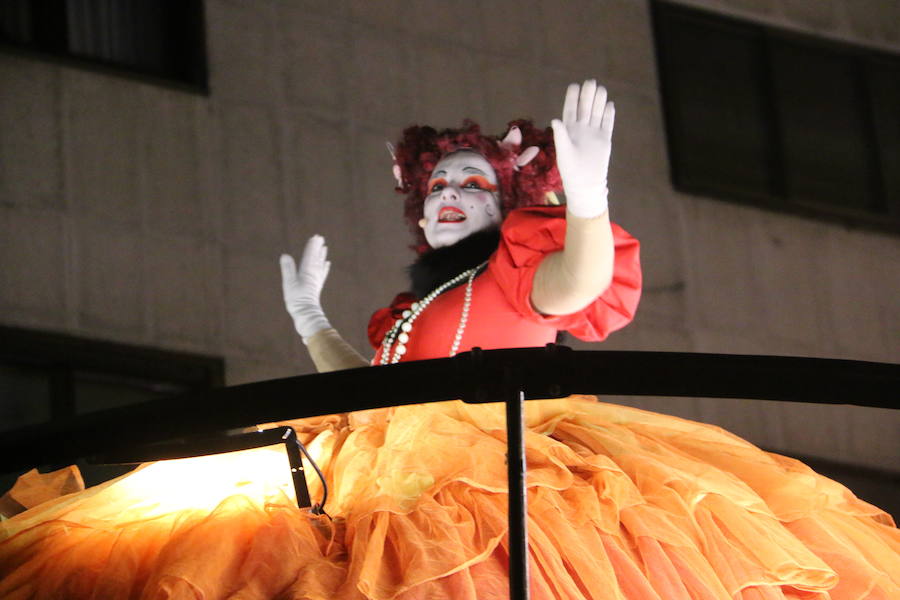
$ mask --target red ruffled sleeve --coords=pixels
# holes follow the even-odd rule
[[[615,251],[613,279],[608,289],[590,305],[578,312],[567,315],[546,316],[535,311],[531,304],[530,296],[535,273],[540,263],[547,254],[563,249],[566,227],[564,206],[524,208],[512,211],[503,222],[499,248],[491,258],[489,267],[511,305],[524,317],[535,322],[552,325],[559,330],[565,330],[585,341],[602,341],[610,333],[623,327],[633,319],[640,297],[642,279],[639,258],[639,242],[618,225],[612,223]]]
[[[411,305],[416,299],[414,295],[408,292],[405,292],[397,295],[388,307],[379,309],[372,314],[367,330],[368,337],[371,345],[376,350],[380,347],[383,340],[388,331],[393,325],[396,319],[400,317],[403,311],[409,309]]]

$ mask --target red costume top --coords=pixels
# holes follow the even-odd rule
[[[530,299],[534,275],[544,256],[563,249],[566,229],[565,206],[537,206],[512,210],[502,224],[499,247],[490,257],[487,269],[474,279],[470,312],[458,352],[477,347],[487,349],[542,346],[554,340],[558,330],[565,330],[586,341],[601,341],[611,332],[621,328],[632,320],[640,297],[641,277],[639,258],[639,242],[618,225],[612,224],[615,247],[613,280],[608,289],[590,305],[571,315],[547,316],[534,311]],[[410,335],[402,361],[448,357],[459,324],[466,288],[464,283],[437,297],[419,316]],[[368,328],[369,339],[376,351],[373,364],[380,364],[381,346],[387,331],[416,298],[410,292],[397,295],[390,306],[374,312]]]

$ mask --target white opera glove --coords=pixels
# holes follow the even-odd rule
[[[608,210],[607,191],[607,175],[611,152],[611,142],[615,113],[613,102],[607,102],[607,90],[591,79],[580,85],[573,83],[568,87],[563,108],[562,120],[555,119],[550,123],[553,129],[558,169],[563,183],[568,211],[576,217],[591,218],[602,215]]]
[[[281,255],[280,260],[284,298],[286,309],[293,319],[295,327],[305,343],[315,334],[331,327],[321,307],[320,296],[330,268],[330,263],[327,259],[327,247],[322,236],[314,235],[307,242],[298,269],[292,256],[285,254]]]

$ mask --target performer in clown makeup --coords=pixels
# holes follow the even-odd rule
[[[766,453],[717,427],[601,402],[591,396],[528,403],[525,409],[532,597],[544,599],[618,598],[637,599],[753,599],[900,597],[900,545],[900,534],[888,515],[853,497],[850,492],[795,461]],[[485,137],[470,121],[454,131],[411,126],[393,150],[398,190],[406,194],[405,213],[421,253],[410,269],[412,289],[373,315],[367,333],[376,353],[371,364],[444,357],[476,347],[486,348],[542,346],[564,329],[585,340],[599,341],[631,320],[639,299],[641,282],[637,241],[609,220],[606,185],[615,108],[594,80],[568,87],[561,120],[552,121],[552,132],[516,120],[502,139]],[[345,486],[347,501],[334,503],[354,526],[348,543],[352,584],[370,598],[508,598],[505,548],[500,544],[506,525],[504,425],[503,407],[450,402],[347,414],[346,439],[334,460],[335,484]],[[298,272],[291,257],[282,257],[285,303],[320,372],[370,364],[332,330],[317,301],[329,267],[323,239],[310,239]],[[566,206],[553,206],[547,194],[562,189]]]
[[[450,356],[476,346],[486,348],[541,346],[555,339],[557,332],[565,329],[586,340],[598,341],[630,321],[639,299],[641,282],[637,241],[609,220],[607,205],[607,177],[615,112],[604,87],[591,80],[567,89],[561,120],[553,120],[552,129],[538,130],[528,121],[513,121],[504,139],[483,136],[476,124],[467,121],[461,129],[437,131],[429,127],[409,127],[393,152],[398,191],[406,193],[406,216],[418,241],[419,259],[410,267],[412,292],[398,295],[389,307],[377,311],[370,322],[369,336],[376,353],[371,365]],[[318,300],[330,266],[323,237],[314,235],[308,242],[298,269],[290,255],[281,256],[284,296],[287,307],[320,372],[371,364],[339,337],[326,318]],[[560,187],[565,194],[566,206],[550,205]]]
[[[328,482],[326,517],[299,510],[288,490],[283,451],[266,448],[150,464],[89,490],[52,499],[0,522],[0,598],[298,598],[322,600],[508,600],[508,578],[505,414],[502,405],[452,401],[313,417],[289,422]],[[528,402],[525,408],[531,597],[537,600],[761,600],[900,598],[900,535],[889,516],[793,459],[767,453],[716,427],[600,401],[592,396]],[[447,356],[469,349],[543,345],[562,330],[596,341],[629,322],[639,299],[638,243],[608,219],[606,185],[614,111],[604,89],[589,81],[568,88],[562,118],[546,131],[516,120],[502,139],[482,135],[474,123],[440,132],[428,127],[409,127],[394,150],[394,171],[420,256],[411,269],[411,289],[373,315],[369,329],[375,364]],[[320,371],[370,365],[331,328],[318,302],[329,268],[324,240],[316,235],[308,243],[298,270],[290,256],[282,256],[285,302]],[[35,470],[6,499],[24,506],[49,487]],[[547,193],[564,189],[566,206],[547,205]]]

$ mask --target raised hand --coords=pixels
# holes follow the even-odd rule
[[[573,83],[567,89],[561,120],[555,119],[550,123],[553,128],[558,167],[563,183],[569,212],[578,217],[591,218],[601,215],[607,211],[607,176],[611,150],[611,139],[615,115],[615,108],[613,102],[607,102],[607,92],[605,87],[598,85],[592,78],[581,85]]]
[[[298,269],[292,256],[283,253],[280,258],[283,292],[286,309],[293,319],[295,328],[305,341],[320,331],[331,327],[321,307],[320,296],[330,268],[330,263],[327,259],[327,247],[322,236],[314,235],[307,242]]]

